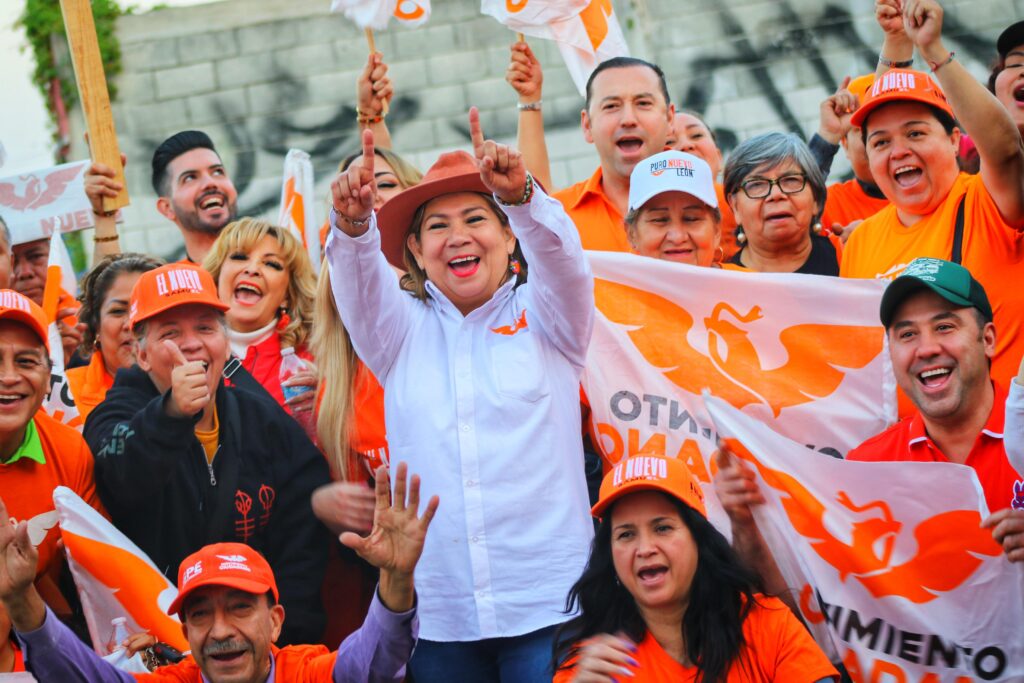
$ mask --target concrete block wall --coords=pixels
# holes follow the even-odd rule
[[[125,212],[124,247],[176,258],[182,253],[177,229],[157,214],[149,177],[151,152],[162,139],[179,130],[198,127],[212,135],[239,190],[239,213],[276,216],[283,159],[289,147],[300,147],[313,155],[320,198],[339,160],[358,149],[354,109],[355,78],[365,63],[367,48],[363,33],[340,16],[328,13],[329,0],[225,0],[204,5],[166,9],[120,18],[117,32],[123,48],[124,72],[118,77],[119,95],[114,108],[119,137],[130,159],[127,174],[133,204]],[[702,111],[726,149],[752,134],[786,129],[808,137],[816,129],[818,105],[844,77],[872,71],[882,37],[873,19],[873,0],[613,0],[633,54],[659,63],[666,73],[675,104]],[[512,33],[480,12],[478,0],[434,0],[431,22],[415,31],[396,27],[377,34],[376,41],[390,67],[397,94],[388,119],[396,149],[425,171],[441,151],[469,145],[465,113],[471,104],[480,107],[486,134],[513,143],[516,130],[515,94],[503,80]],[[555,184],[561,186],[588,177],[598,159],[579,131],[579,112],[583,105],[553,43],[531,41],[545,68],[544,109]],[[1015,17],[1024,16],[1024,0],[946,0],[946,43],[979,79],[985,78],[998,32]],[[841,156],[833,167],[834,177],[848,171]],[[317,199],[321,214],[326,212],[325,200]],[[80,146],[74,157],[87,155]]]

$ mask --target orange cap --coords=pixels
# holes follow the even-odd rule
[[[172,263],[142,274],[132,290],[130,301],[130,324],[133,328],[139,323],[171,308],[188,304],[198,304],[210,306],[224,312],[230,308],[219,300],[217,293],[217,289],[212,277],[208,272],[192,264]]]
[[[684,462],[676,458],[669,458],[659,455],[641,454],[620,461],[607,473],[602,482],[597,503],[592,507],[592,515],[599,518],[612,502],[627,494],[644,490],[660,491],[676,498],[706,517],[703,492]]]
[[[253,594],[272,592],[275,602],[279,599],[278,588],[271,568],[263,556],[250,546],[238,543],[218,543],[205,546],[184,559],[180,565],[178,575],[178,595],[168,609],[168,615],[180,614],[184,600],[197,589],[206,586],[219,586],[238,589]]]
[[[48,321],[42,308],[30,299],[18,292],[8,289],[1,289],[0,294],[0,319],[7,319],[23,323],[40,338],[49,354]]]
[[[943,92],[928,74],[920,71],[901,69],[891,69],[875,80],[867,91],[858,108],[851,117],[851,126],[863,127],[865,120],[874,109],[894,101],[915,101],[938,108],[953,117],[953,112]]]
[[[861,104],[865,102],[869,88],[873,85],[875,78],[875,74],[871,73],[853,78],[847,87],[847,90],[856,96]]]

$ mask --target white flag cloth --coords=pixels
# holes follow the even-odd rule
[[[92,227],[94,223],[92,207],[84,190],[84,175],[90,161],[79,161],[34,171],[28,174],[0,178],[0,212],[12,233],[12,244],[20,244],[48,237],[55,232],[68,232]]]
[[[409,27],[415,27],[424,24],[429,18],[431,9],[429,0],[331,0],[331,11],[343,14],[361,28],[370,28],[376,30],[382,30],[386,28],[390,19],[394,18],[402,24]]]
[[[71,490],[62,486],[54,490],[53,497],[70,568],[79,593],[94,649],[102,655],[112,635],[112,619],[125,616],[128,633],[148,631],[160,640],[182,651],[189,649],[177,618],[165,612],[177,595],[177,590],[138,547]]]
[[[850,462],[813,453],[711,395],[705,401],[719,433],[731,441],[735,451],[754,465],[767,504],[754,508],[755,520],[815,636],[842,661],[855,681],[931,681],[937,683],[972,681],[1024,681],[1024,565],[1010,563],[987,529],[979,528],[988,511],[979,480],[971,467],[949,463],[915,462]]]
[[[285,158],[281,201],[278,224],[291,230],[294,235],[303,242],[315,272],[319,274],[321,258],[320,250],[319,227],[316,223],[314,205],[315,198],[313,166],[309,154],[299,149],[290,149]]]
[[[594,444],[609,465],[644,450],[682,458],[702,484],[710,484],[709,459],[717,439],[700,395],[705,387],[750,415],[812,449],[840,456],[896,420],[895,384],[878,316],[879,302],[886,283],[808,275],[753,273],[683,265],[630,254],[587,252],[595,278],[595,300],[598,311],[582,382],[591,410],[591,428]],[[713,499],[708,514],[716,526],[721,521]]]
[[[610,0],[482,0],[482,12],[494,17],[512,30],[534,37],[556,41],[571,76],[581,95],[585,95],[585,87],[591,73],[599,63],[613,57],[629,55],[629,49]]]
[[[74,400],[66,375],[66,363],[55,310],[46,310],[46,314],[52,317],[47,330],[52,364],[50,390],[42,407],[51,417],[80,431],[83,427],[83,421]],[[51,289],[62,289],[73,295],[78,294],[78,287],[70,257],[60,233],[55,231],[51,236],[47,273],[47,288],[44,294],[44,310],[46,309]]]

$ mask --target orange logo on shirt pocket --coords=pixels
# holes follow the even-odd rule
[[[519,317],[513,325],[495,327],[490,330],[495,333],[508,336],[512,336],[521,330],[527,328],[528,324],[526,318],[526,312],[524,308]]]

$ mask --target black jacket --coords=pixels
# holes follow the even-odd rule
[[[211,467],[193,430],[199,418],[171,418],[163,408],[170,394],[161,395],[146,373],[136,366],[119,372],[104,401],[89,414],[83,434],[94,455],[97,490],[115,525],[143,550],[172,582],[176,582],[179,563],[188,555],[209,543],[233,541],[246,543],[262,553],[272,567],[287,615],[279,645],[318,642],[325,624],[320,592],[327,557],[328,533],[311,511],[311,493],[330,479],[326,461],[299,426],[273,399],[227,386],[218,387],[216,402],[219,425],[219,448]]]

